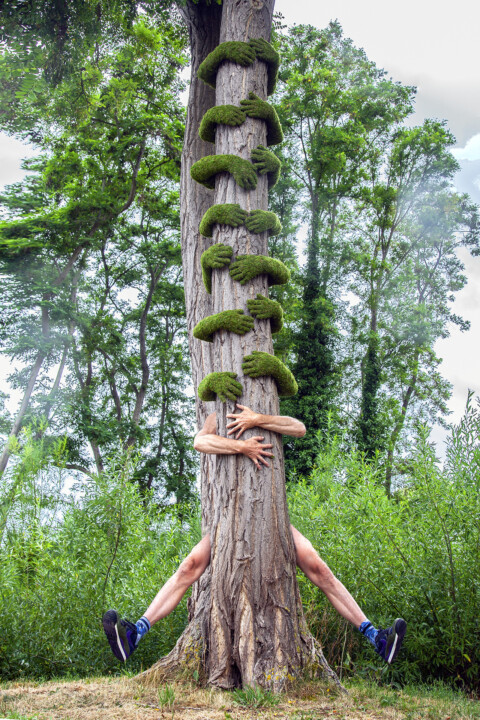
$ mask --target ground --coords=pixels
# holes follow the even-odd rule
[[[266,692],[226,692],[198,688],[188,683],[175,683],[163,685],[158,689],[141,687],[133,678],[125,676],[118,678],[99,678],[73,681],[29,682],[22,681],[0,684],[0,719],[23,720],[154,720],[291,720],[459,720],[480,719],[480,702],[452,692],[445,687],[392,689],[361,681],[354,684],[346,682],[349,695],[337,695],[333,690],[317,682],[305,683],[282,697]]]

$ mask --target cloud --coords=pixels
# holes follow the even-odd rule
[[[478,160],[459,159],[460,169],[455,178],[455,186],[458,191],[462,193],[468,193],[475,203],[480,204],[480,156]]]
[[[477,133],[466,142],[465,147],[461,148],[454,148],[451,153],[459,160],[466,160],[473,161],[480,160],[480,133]]]

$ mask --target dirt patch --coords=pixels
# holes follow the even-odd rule
[[[464,720],[474,716],[460,712],[458,707],[448,708],[434,702],[425,704],[425,698],[415,698],[398,692],[354,687],[349,689],[349,695],[332,695],[332,691],[319,683],[311,683],[281,698],[280,702],[270,707],[244,707],[236,705],[234,694],[211,689],[199,689],[192,685],[177,683],[155,689],[142,687],[133,679],[125,677],[63,682],[34,683],[16,682],[5,684],[0,690],[0,717],[16,720],[142,720],[286,720],[411,720],[431,718],[437,720]]]

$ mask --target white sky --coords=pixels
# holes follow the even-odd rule
[[[355,44],[365,49],[367,56],[396,80],[418,86],[415,120],[420,123],[425,117],[446,119],[458,142],[454,152],[462,168],[455,182],[459,190],[468,193],[480,204],[480,82],[478,69],[480,65],[480,2],[476,0],[457,0],[454,4],[428,0],[404,0],[401,4],[382,0],[335,0],[329,3],[319,3],[314,0],[277,0],[275,9],[284,15],[286,25],[306,23],[322,28],[332,19],[338,19],[343,27],[345,35],[353,39]],[[480,258],[473,258],[462,252],[469,280],[467,287],[457,294],[454,311],[471,322],[471,330],[464,334],[453,328],[449,338],[437,344],[437,351],[444,360],[441,372],[455,385],[450,407],[454,412],[450,419],[457,421],[462,413],[468,387],[480,395],[480,382],[476,358],[480,349]],[[28,150],[18,142],[0,135],[0,186],[20,180],[23,174],[20,168],[20,158],[28,154]],[[434,432],[434,438],[440,441],[443,435],[440,430]]]

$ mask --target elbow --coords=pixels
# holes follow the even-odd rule
[[[198,435],[194,437],[193,446],[196,451],[201,452],[201,441]]]
[[[303,438],[306,433],[306,428],[304,424],[299,422],[300,426],[297,433],[297,437],[301,438],[302,436]]]

